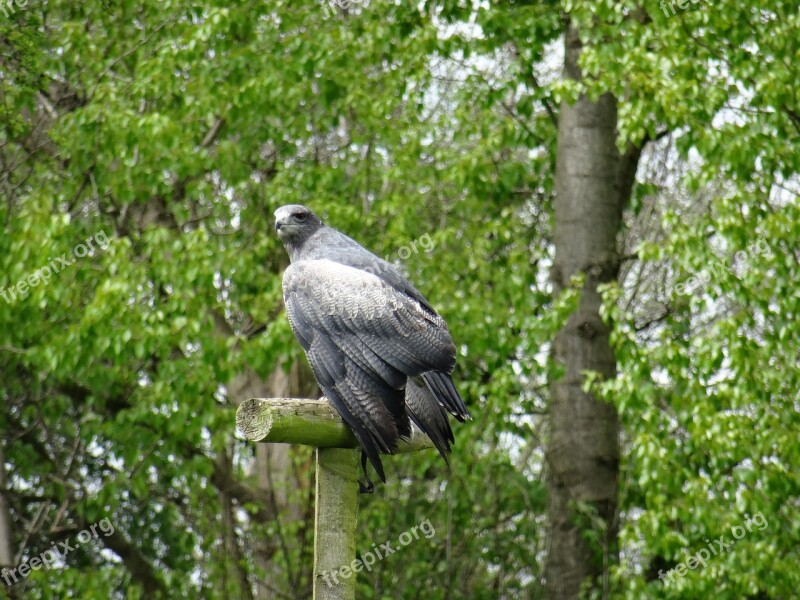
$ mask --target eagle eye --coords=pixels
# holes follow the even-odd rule
[[[301,222],[305,221],[308,215],[308,213],[298,213],[294,215],[297,220]]]

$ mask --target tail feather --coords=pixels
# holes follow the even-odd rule
[[[441,405],[449,411],[458,421],[463,422],[470,418],[469,412],[463,400],[456,389],[449,374],[435,371],[430,371],[422,374],[423,379],[431,393]]]
[[[409,378],[406,387],[406,405],[409,416],[422,432],[429,437],[449,467],[448,455],[451,450],[451,444],[455,440],[448,420],[447,413],[434,397],[420,378]]]
[[[386,478],[380,455],[381,451],[388,453],[393,451],[381,436],[370,430],[371,428],[354,415],[343,398],[335,388],[322,387],[322,390],[326,398],[331,402],[345,422],[350,428],[360,444],[363,453],[369,460],[381,481],[385,483]]]
[[[405,414],[398,414],[380,401],[376,390],[371,392],[363,391],[351,381],[341,381],[331,386],[321,386],[324,393],[353,432],[362,449],[362,465],[368,459],[382,482],[387,482],[380,454],[396,452],[398,438],[405,438],[409,432],[408,418],[428,436],[449,467],[449,455],[455,439],[446,413],[450,413],[461,422],[471,418],[465,404],[455,387],[449,374],[432,371],[408,379],[405,389],[405,402],[399,402]]]

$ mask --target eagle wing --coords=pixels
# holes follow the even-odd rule
[[[435,415],[436,400],[462,420],[469,415],[449,376],[455,362],[455,348],[444,320],[433,310],[374,274],[328,260],[303,260],[290,264],[283,277],[284,298],[291,327],[304,349],[316,378],[324,393],[353,431],[381,479],[386,481],[378,453],[395,451],[399,437],[410,435],[410,423],[406,403],[406,385],[409,377],[420,377],[412,388],[411,417],[434,441],[441,452],[443,443],[449,449],[446,438],[453,438],[448,423],[443,430],[441,420],[446,414]],[[432,433],[426,430],[428,414],[436,430]],[[423,381],[427,389],[420,389]]]

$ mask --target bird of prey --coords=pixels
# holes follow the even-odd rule
[[[283,275],[283,295],[291,328],[304,349],[319,386],[354,434],[362,449],[361,462],[367,484],[360,483],[361,492],[370,492],[374,488],[366,469],[367,458],[382,481],[386,480],[379,453],[396,452],[399,439],[411,436],[411,421],[429,437],[446,462],[454,438],[446,412],[462,422],[469,418],[469,413],[452,380],[456,349],[444,320],[417,289],[392,265],[371,253],[348,236],[324,224],[316,214],[303,205],[285,205],[275,211],[277,233],[289,254],[290,264]]]

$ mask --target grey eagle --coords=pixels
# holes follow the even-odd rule
[[[357,438],[362,449],[361,463],[367,480],[361,491],[371,491],[373,487],[366,470],[366,459],[370,461],[381,480],[386,481],[380,453],[394,453],[400,438],[410,436],[412,421],[428,436],[446,461],[454,438],[446,412],[463,422],[470,416],[451,378],[455,362],[455,347],[445,322],[425,298],[394,266],[371,253],[349,237],[326,225],[309,208],[299,205],[287,205],[275,210],[277,232],[289,254],[291,264],[283,275],[283,295],[291,328],[304,349],[319,386]]]

